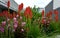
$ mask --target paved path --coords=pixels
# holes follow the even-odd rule
[[[60,35],[53,35],[55,36],[48,37],[44,36],[42,37],[37,37],[40,38],[60,38]]]

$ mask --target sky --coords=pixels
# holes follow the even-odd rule
[[[15,0],[16,3],[19,4],[23,3],[24,4],[24,8],[29,7],[27,6],[34,7],[35,4],[37,9],[37,7],[43,8],[47,5],[48,5],[49,2],[53,0]]]

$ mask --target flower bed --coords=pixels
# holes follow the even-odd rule
[[[54,13],[55,13],[55,20],[52,20],[52,14],[51,10],[50,12],[45,15],[47,16],[44,16],[44,11],[43,9],[42,13],[38,13],[40,12],[36,11],[36,8],[25,7],[27,8],[23,11],[25,13],[21,13],[21,11],[23,8],[23,4],[21,4],[20,6],[19,4],[18,13],[15,13],[15,12],[11,14],[10,13],[8,8],[8,11],[6,10],[1,13],[0,14],[0,38],[35,38],[39,37],[39,38],[43,36],[43,35],[50,36],[51,36],[55,33],[60,33],[60,21],[58,19],[58,12],[56,9]]]

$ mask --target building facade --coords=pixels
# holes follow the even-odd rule
[[[53,11],[53,1],[49,2],[49,3],[45,8],[45,13],[48,13],[49,11]]]
[[[0,12],[4,10],[5,10],[9,9],[7,8],[7,4],[8,0],[0,0]],[[10,10],[13,11],[17,11],[18,9],[18,5],[14,0],[10,0]]]
[[[58,16],[60,20],[60,0],[53,0],[53,10],[58,10]]]
[[[45,7],[45,15],[50,11],[52,11],[53,12],[52,16],[53,20],[54,18],[55,14],[54,16],[54,10],[58,10],[58,16],[60,20],[60,0],[53,0],[46,6]]]

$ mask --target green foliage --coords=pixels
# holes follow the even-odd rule
[[[39,17],[42,17],[41,12],[39,12],[38,8],[34,7],[33,9],[32,7],[33,18],[36,19]]]
[[[40,34],[40,30],[38,26],[36,26],[32,25],[28,33],[28,36],[26,37],[31,38],[37,38]]]
[[[3,21],[5,21],[5,18],[4,17],[0,17],[0,23]]]
[[[7,24],[5,28],[5,32],[3,33],[0,32],[0,35],[4,35],[6,33],[7,36],[8,36],[8,37],[5,38],[7,38],[13,36],[14,37],[15,34],[15,38],[25,38],[27,36],[27,38],[37,38],[38,37],[40,38],[41,36],[45,35],[44,38],[46,35],[52,35],[53,33],[60,33],[60,21],[57,22],[52,20],[47,28],[43,27],[43,24],[41,24],[41,21],[40,24],[38,24],[38,19],[40,18],[40,21],[42,17],[42,14],[39,12],[39,8],[34,7],[30,9],[32,10],[33,16],[32,19],[30,19],[29,18],[27,19],[25,18],[24,13],[21,13],[22,18],[23,17],[23,19],[21,21],[19,21],[19,23],[22,21],[23,22],[23,21],[26,22],[26,24],[25,27],[23,28],[24,29],[24,32],[21,32],[22,27],[20,26],[17,27],[17,29],[16,29],[15,33],[12,32],[11,34],[11,31],[13,30],[13,19],[12,20],[10,20],[10,24],[11,24],[11,26],[10,29],[7,29]],[[5,21],[7,19],[3,17],[0,17],[0,24],[2,21]],[[26,31],[26,27],[30,29],[28,31]],[[10,36],[8,36],[8,32],[10,34]],[[40,29],[40,25],[42,26]],[[10,30],[10,29],[12,29]],[[46,30],[48,30],[46,31]],[[43,32],[43,31],[45,31]],[[20,19],[19,19],[20,20]],[[8,23],[7,23],[8,24]]]
[[[51,28],[54,32],[60,32],[60,22],[52,21],[50,24]]]
[[[33,16],[31,20],[29,19],[27,19],[27,20],[26,24],[27,22],[26,27],[30,28],[29,29],[29,31],[27,33],[27,38],[38,38],[36,37],[40,36],[40,29],[38,24],[37,23],[39,22],[34,23],[34,21],[38,19],[38,18],[42,16],[40,12],[39,14],[37,7],[36,9],[35,7],[31,9],[33,14]],[[26,20],[25,17],[24,19]]]

